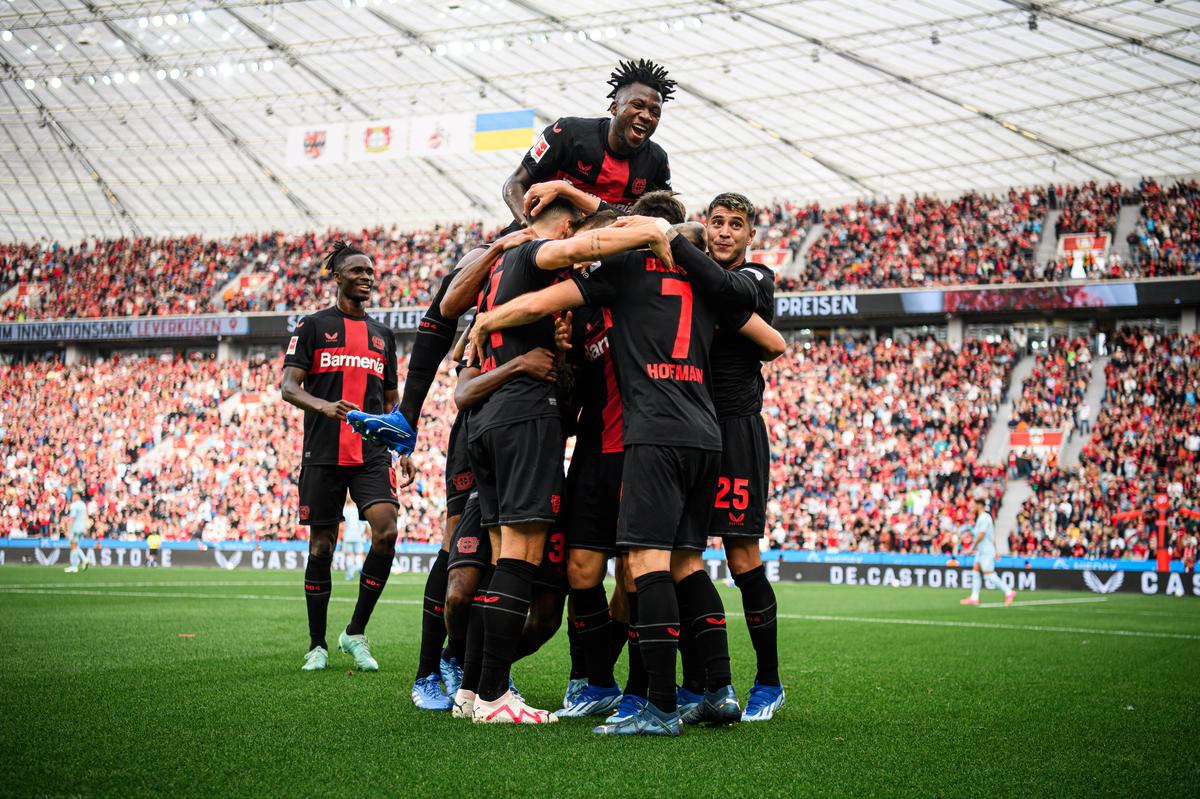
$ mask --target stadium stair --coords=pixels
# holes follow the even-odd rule
[[[807,253],[824,232],[824,225],[817,223],[808,230],[799,250],[796,256],[784,269],[780,270],[780,276],[790,278],[798,278],[806,271],[807,261]]]
[[[1008,389],[999,408],[994,414],[980,454],[980,463],[986,465],[1005,465],[1009,447],[1009,424],[1015,404],[1022,397],[1024,383],[1032,371],[1035,363],[1035,358],[1029,354],[1019,360],[1013,369]]]
[[[1126,238],[1134,229],[1137,223],[1142,206],[1138,205],[1123,205],[1120,209],[1113,241],[1112,252],[1121,259],[1121,263],[1128,263],[1130,256],[1130,250]]]
[[[1002,556],[1009,554],[1009,536],[1016,529],[1017,517],[1026,500],[1032,496],[1033,492],[1027,480],[1022,479],[1008,481],[998,510],[995,517],[997,553]]]
[[[1057,254],[1057,236],[1055,230],[1055,225],[1061,214],[1061,210],[1049,210],[1042,222],[1042,229],[1036,256],[1036,264],[1045,265],[1053,262]]]
[[[1092,359],[1091,372],[1084,400],[1090,408],[1090,422],[1094,426],[1104,396],[1106,385],[1105,373],[1109,358],[1105,356]],[[1062,468],[1067,469],[1076,467],[1079,463],[1080,452],[1090,435],[1076,435],[1071,440],[1064,443],[1060,451],[1059,462]]]
[[[258,271],[261,265],[256,262],[252,262],[230,280],[224,284],[212,295],[211,300],[214,308],[226,309],[226,296],[236,293],[243,288],[243,281]],[[255,294],[261,293],[269,282],[265,280],[250,289]]]

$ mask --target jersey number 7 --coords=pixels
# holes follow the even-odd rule
[[[671,278],[664,278],[661,282],[661,293],[665,296],[679,296],[681,300],[681,308],[671,357],[677,359],[687,359],[690,347],[693,296],[691,284],[687,281]]]

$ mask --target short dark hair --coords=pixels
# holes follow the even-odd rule
[[[584,217],[576,226],[576,230],[588,230],[602,228],[612,225],[620,216],[618,212],[611,208],[604,208],[596,211]]]
[[[724,207],[730,210],[744,213],[749,223],[753,224],[756,217],[756,209],[752,202],[744,195],[732,192],[723,192],[715,197],[709,204],[707,210],[707,215],[711,215],[715,208]]]
[[[581,222],[585,215],[581,210],[565,198],[560,197],[556,197],[553,201],[541,207],[535,219],[541,219],[547,215],[568,214],[574,227]]]
[[[332,245],[332,250],[323,258],[321,273],[328,278],[338,271],[346,258],[355,255],[367,255],[364,251],[354,245],[342,240],[335,240]]]
[[[674,92],[676,82],[668,77],[668,73],[663,67],[645,59],[640,59],[636,61],[620,61],[618,68],[611,73],[608,83],[613,88],[606,97],[615,99],[620,89],[638,82],[650,87],[661,95],[664,104],[670,99]]]
[[[632,214],[656,217],[664,219],[672,224],[680,224],[686,220],[686,208],[682,202],[677,199],[677,192],[666,190],[658,190],[643,195],[634,205],[631,210]]]

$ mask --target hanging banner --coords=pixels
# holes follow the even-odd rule
[[[402,119],[386,119],[349,124],[347,151],[347,160],[355,162],[390,160],[408,155],[408,126]]]
[[[447,154],[461,154],[474,152],[474,131],[475,115],[468,113],[414,117],[409,120],[408,152],[414,156],[427,156]]]
[[[287,143],[287,163],[291,166],[315,166],[339,163],[343,160],[346,126],[339,124],[317,124],[289,128]]]

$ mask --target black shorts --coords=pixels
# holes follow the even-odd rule
[[[359,466],[311,465],[302,467],[299,480],[299,521],[302,525],[323,526],[340,524],[343,520],[343,511],[347,490],[357,506],[360,518],[370,506],[380,503],[388,503],[399,507],[394,471],[390,460],[380,460]]]
[[[475,480],[471,468],[467,448],[466,413],[460,412],[456,417],[450,432],[447,448],[445,471],[446,493],[446,517],[462,515],[469,496],[474,489]]]
[[[505,427],[498,427],[485,431],[470,441],[468,451],[479,497],[483,525],[487,527],[541,522],[554,523],[560,510],[563,478],[562,464],[564,451],[561,422],[558,417],[545,417],[522,421]]]
[[[711,522],[711,534],[721,536],[759,538],[765,533],[770,454],[767,430],[762,417],[757,414],[720,421],[723,447]]]
[[[566,478],[566,503],[564,512],[570,547],[615,554],[617,521],[619,510],[624,452],[604,453],[597,448],[589,447],[583,450],[577,446]]]
[[[704,551],[706,544],[721,453],[697,448],[653,445],[627,445],[625,449],[620,508],[616,542],[618,549],[643,548],[670,550],[678,549]]]
[[[480,508],[477,494],[472,492],[466,500],[459,520],[452,535],[447,568],[452,569],[462,566],[470,566],[478,568],[484,568],[491,564],[492,552],[489,530],[481,525]]]

